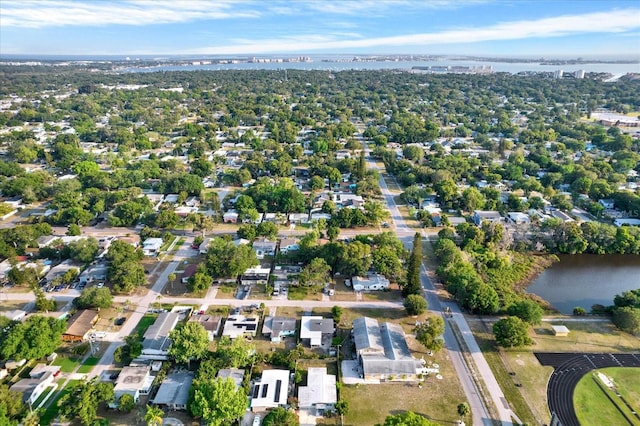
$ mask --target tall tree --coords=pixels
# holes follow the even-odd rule
[[[403,296],[407,296],[411,294],[415,294],[417,295],[421,294],[422,288],[420,277],[422,262],[422,238],[420,233],[416,233],[414,236],[412,251],[407,266],[407,276],[406,283],[402,290]]]
[[[416,336],[416,340],[426,347],[428,349],[435,352],[441,350],[444,345],[444,341],[441,337],[445,330],[443,318],[439,316],[431,316],[419,325],[415,327],[414,332]]]
[[[146,408],[146,412],[144,418],[145,423],[146,421],[147,426],[162,426],[163,420],[164,412],[158,407],[147,405]]]
[[[90,380],[84,380],[73,387],[70,392],[64,395],[58,402],[61,414],[70,419],[77,417],[81,420],[82,424],[87,426],[92,425],[97,418],[97,410],[100,403],[105,403],[112,402],[115,398],[113,382],[101,382],[97,377]]]
[[[296,426],[300,425],[299,420],[294,411],[286,409],[282,407],[278,407],[278,408],[271,410],[265,417],[263,421],[263,426]]]
[[[208,426],[229,426],[235,423],[243,414],[247,407],[248,400],[244,390],[241,386],[237,388],[232,378],[219,378],[206,380],[196,382],[193,387],[193,397],[190,402],[189,409],[194,416],[201,418]]]
[[[505,348],[527,346],[533,343],[532,339],[528,336],[528,324],[519,318],[514,316],[509,316],[509,317],[501,319],[493,325],[493,331],[497,343]]]
[[[66,321],[37,315],[32,315],[22,322],[12,324],[9,329],[0,340],[0,358],[5,360],[10,359],[34,359],[41,358],[53,352],[62,343],[61,337],[66,328]]]
[[[207,331],[202,325],[196,322],[188,322],[181,327],[174,329],[169,336],[172,341],[169,351],[169,355],[178,363],[190,363],[192,359],[199,360],[207,353],[209,342]]]

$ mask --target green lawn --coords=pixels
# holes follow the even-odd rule
[[[58,415],[58,409],[57,402],[65,395],[69,393],[74,385],[80,381],[76,380],[69,380],[62,390],[58,394],[51,402],[40,418],[40,424],[44,426],[49,425]]]
[[[61,367],[61,371],[67,373],[74,372],[79,365],[79,359],[75,358],[68,358],[59,356],[53,363],[53,365]]]
[[[77,372],[80,373],[85,374],[90,373],[95,365],[99,362],[99,358],[91,357],[90,357],[85,360],[85,362],[78,368]]]
[[[640,422],[630,411],[614,394],[603,386],[599,386],[595,378],[596,371],[602,372],[613,379],[616,386],[622,395],[637,397],[640,389],[640,369],[634,368],[608,368],[594,371],[584,376],[577,385],[573,398],[577,416],[581,424],[587,426],[608,424],[625,425],[630,424],[621,413],[621,409],[634,424],[640,426]],[[638,409],[638,399],[631,400],[627,399],[634,409]],[[607,397],[607,393],[611,398]]]
[[[147,314],[142,317],[137,325],[134,330],[133,334],[138,334],[140,342],[143,340],[143,336],[147,329],[156,321],[157,315],[155,314]]]

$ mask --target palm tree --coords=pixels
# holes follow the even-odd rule
[[[162,416],[163,418],[164,412],[159,408],[148,405],[146,406],[147,410],[144,419],[147,425],[148,426],[161,426],[163,422]]]

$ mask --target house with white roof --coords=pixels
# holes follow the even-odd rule
[[[248,336],[255,337],[257,333],[257,329],[259,320],[257,317],[246,317],[239,314],[237,315],[232,315],[227,318],[224,325],[222,336],[226,336],[232,339],[244,336]]]
[[[354,291],[379,291],[384,290],[389,288],[390,284],[389,280],[382,275],[375,273],[374,274],[370,274],[364,277],[359,276],[355,276],[351,279]]]
[[[147,238],[143,243],[142,249],[145,256],[157,256],[163,244],[163,238]]]
[[[326,367],[311,367],[308,369],[307,382],[307,386],[299,386],[298,393],[299,408],[315,411],[315,416],[323,416],[324,413],[333,411],[337,401],[336,376],[327,374]]]
[[[277,370],[264,370],[261,377],[254,385],[251,396],[251,410],[254,412],[260,412],[286,405],[288,400],[290,384],[290,370]]]
[[[301,328],[300,339],[308,343],[312,347],[317,347],[322,345],[323,340],[332,337],[335,330],[334,326],[334,322],[332,318],[327,319],[320,316],[302,316],[301,323]]]
[[[122,369],[117,379],[114,387],[115,399],[115,404],[123,395],[127,394],[132,396],[135,402],[138,402],[140,395],[148,395],[152,386],[154,377],[150,375],[151,368],[148,366],[125,366]]]

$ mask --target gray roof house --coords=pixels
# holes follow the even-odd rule
[[[237,389],[241,386],[244,379],[245,371],[244,369],[228,368],[226,369],[220,369],[217,374],[216,378],[231,378],[234,382]]]
[[[160,314],[152,326],[144,333],[143,348],[139,358],[157,360],[164,360],[168,359],[168,350],[171,344],[169,337],[169,333],[174,329],[178,322],[180,314],[177,312],[165,312]]]
[[[194,377],[194,373],[184,370],[180,370],[168,374],[160,386],[152,402],[154,404],[170,410],[186,410],[190,390]]]
[[[327,319],[320,316],[303,316],[301,320],[301,328],[300,339],[308,342],[311,347],[320,347],[324,339],[332,337],[334,330],[334,323],[333,319]]]
[[[377,320],[366,317],[362,317],[353,320],[353,336],[358,356],[358,360],[362,367],[365,379],[386,381],[397,380],[416,380],[418,371],[422,367],[421,363],[412,356],[406,341],[405,335],[401,326],[397,324],[386,322],[380,325]]]
[[[283,337],[294,336],[297,328],[297,321],[295,318],[267,316],[264,320],[262,331],[262,335],[270,337],[271,342],[280,342]]]

